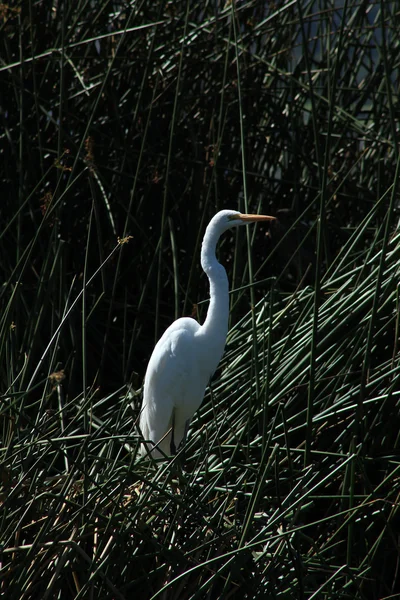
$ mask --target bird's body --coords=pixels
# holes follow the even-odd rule
[[[144,386],[143,402],[139,425],[143,439],[153,443],[146,445],[155,457],[174,452],[184,438],[191,419],[201,403],[207,386],[223,355],[228,328],[229,306],[229,287],[226,272],[215,256],[216,245],[221,234],[229,228],[249,222],[261,220],[270,220],[274,218],[261,215],[243,215],[235,211],[226,210],[218,212],[208,225],[203,241],[201,255],[201,264],[210,281],[210,304],[204,324],[200,326],[193,318],[179,318],[168,328],[155,346],[146,371]]]
[[[174,322],[166,331],[155,347],[148,365],[144,386],[144,395],[146,412],[142,411],[140,423],[141,432],[145,440],[161,441],[158,446],[167,456],[175,446],[176,449],[185,435],[186,429],[194,413],[201,404],[206,387],[219,362],[223,352],[225,340],[218,344],[218,358],[215,353],[210,353],[203,347],[205,339],[200,326],[193,318],[181,318]],[[169,434],[163,439],[161,438],[170,430]],[[159,402],[160,397],[163,401]]]

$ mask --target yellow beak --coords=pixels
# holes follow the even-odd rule
[[[276,217],[264,215],[248,214],[240,214],[236,216],[238,217],[237,218],[244,222],[248,222],[248,223],[260,221],[271,221],[276,220]]]

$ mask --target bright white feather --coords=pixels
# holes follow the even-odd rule
[[[145,376],[143,400],[139,424],[140,430],[144,440],[150,442],[147,449],[156,457],[168,455],[176,449],[184,438],[191,419],[203,400],[205,390],[223,355],[228,328],[229,306],[229,289],[226,271],[216,259],[216,245],[222,233],[230,228],[252,222],[273,220],[274,217],[259,215],[246,215],[230,210],[223,210],[216,214],[210,222],[206,230],[202,245],[201,256],[201,265],[208,277],[210,285],[210,302],[205,323],[201,327],[193,318],[179,318],[165,332],[156,345],[149,361]],[[146,453],[146,449],[143,445],[142,453]]]

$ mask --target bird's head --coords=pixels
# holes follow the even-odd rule
[[[201,262],[203,270],[209,275],[211,270],[217,268],[223,270],[215,258],[215,250],[219,237],[226,231],[231,228],[259,221],[274,221],[275,217],[264,215],[243,214],[237,211],[229,210],[222,210],[215,215],[210,222],[206,230],[202,245]]]
[[[273,221],[277,219],[272,216],[253,214],[244,214],[237,211],[229,210],[222,210],[216,214],[210,223],[210,226],[214,226],[217,231],[221,233],[231,228],[255,222],[264,221]]]

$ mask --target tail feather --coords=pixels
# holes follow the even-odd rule
[[[154,458],[164,457],[166,454],[168,457],[171,453],[171,448],[173,444],[174,410],[172,410],[167,427],[155,427],[151,428],[147,416],[147,412],[143,406],[139,421],[139,431],[144,441],[141,443],[139,451],[139,456],[144,456],[151,453]]]

